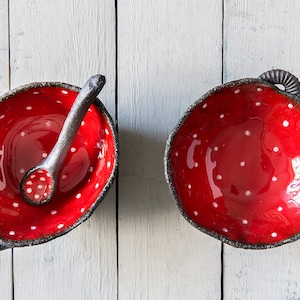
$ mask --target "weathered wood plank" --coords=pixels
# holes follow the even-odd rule
[[[300,1],[267,1],[225,0],[224,47],[224,67],[225,81],[246,77],[256,77],[265,71],[274,68],[283,68],[300,77],[299,57],[300,41],[296,36],[300,29],[299,17]],[[299,281],[300,277],[300,241],[274,249],[258,251],[240,250],[225,246],[224,257],[224,299],[298,299],[300,295]]]
[[[101,98],[114,117],[115,111],[115,17],[114,2],[107,0],[99,1],[95,0],[91,1],[78,0],[74,1],[48,1],[12,0],[10,9],[11,13],[11,71],[12,88],[33,81],[62,81],[81,86],[92,74],[101,73],[106,75],[107,83],[101,94]],[[89,220],[65,236],[43,245],[14,250],[15,274],[15,299],[117,299],[117,267],[115,195],[115,185],[107,197]]]
[[[118,1],[118,90],[119,132],[121,153],[119,191],[119,294],[121,299],[218,299],[221,293],[220,284],[221,275],[220,242],[206,236],[190,226],[179,214],[171,198],[164,176],[163,159],[166,139],[186,108],[208,89],[221,82],[222,66],[221,60],[222,26],[222,1],[164,1],[150,1]]]
[[[1,69],[0,78],[0,93],[1,95],[9,90],[9,33],[8,18],[8,1],[0,0],[0,71]],[[12,296],[12,251],[8,249],[0,252],[0,294],[2,299],[10,299]]]

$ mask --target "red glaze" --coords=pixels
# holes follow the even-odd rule
[[[212,234],[228,240],[250,245],[267,245],[278,244],[300,233],[300,105],[289,97],[274,90],[277,88],[255,82],[250,82],[226,87],[208,95],[206,99],[194,107],[173,137],[171,150],[169,156],[170,162],[171,182],[174,186],[176,197],[187,218],[195,222],[197,226]]]
[[[78,133],[66,157],[56,191],[50,202],[42,206],[34,206],[26,202],[21,196],[19,188],[20,182],[27,171],[36,165],[48,155],[56,141],[66,117],[78,93],[72,90],[60,87],[40,87],[30,89],[14,95],[0,103],[0,238],[12,241],[34,240],[59,234],[72,228],[78,220],[88,214],[95,207],[95,203],[111,176],[115,167],[115,146],[114,135],[106,117],[95,105],[91,106],[83,120]]]

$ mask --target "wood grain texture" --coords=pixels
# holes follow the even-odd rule
[[[298,37],[300,2],[296,0],[275,0],[271,1],[251,0],[160,0],[121,0],[117,1],[117,21],[115,17],[115,0],[95,0],[0,0],[0,95],[9,90],[10,77],[12,87],[35,81],[61,81],[81,86],[91,74],[101,73],[106,76],[107,82],[100,97],[113,117],[117,108],[120,145],[119,180],[90,219],[66,235],[43,245],[14,249],[13,254],[14,266],[12,270],[12,250],[0,251],[0,300],[35,300],[154,299],[279,299],[300,299],[300,241],[271,250],[243,250],[224,245],[223,270],[222,275],[221,243],[196,230],[186,222],[177,210],[169,192],[164,175],[163,158],[167,137],[189,105],[210,89],[224,82],[246,77],[256,77],[265,71],[274,68],[285,69],[300,77],[299,55],[300,41]],[[118,73],[118,106],[115,105],[116,53],[116,28],[118,35],[117,69]],[[14,296],[12,292],[12,276],[14,272]]]
[[[8,17],[8,5],[7,1],[0,0],[0,71],[0,94],[6,93],[9,89],[9,38]],[[8,249],[0,252],[0,298],[5,299],[11,299],[12,295],[12,250]]]
[[[300,31],[299,15],[300,7],[300,1],[259,1],[226,0],[225,4],[224,41],[224,67],[225,81],[248,77],[256,77],[265,71],[274,68],[280,68],[285,69],[300,77],[299,57],[300,41],[296,34]],[[248,251],[236,249],[226,246],[224,253],[224,299],[300,299],[300,263],[299,259],[300,251],[300,241],[295,243],[270,250],[257,251],[249,250]]]
[[[163,0],[159,2],[155,1],[118,1],[118,119],[121,155],[119,185],[119,291],[120,299],[219,299],[221,294],[221,243],[201,233],[192,227],[180,216],[170,195],[164,176],[163,159],[166,139],[186,108],[208,89],[220,83],[222,71],[222,1],[177,1],[174,6],[174,1]]]
[[[33,81],[61,81],[81,86],[91,75],[98,73],[106,75],[107,82],[101,94],[101,98],[111,114],[115,115],[115,11],[113,1],[79,1],[48,1],[10,0],[11,56],[11,70],[12,88]],[[109,194],[100,205],[90,219],[67,235],[43,245],[14,250],[15,292],[15,299],[117,299],[117,259],[116,236],[116,201],[115,185]]]

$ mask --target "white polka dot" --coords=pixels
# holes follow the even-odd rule
[[[198,215],[198,211],[193,211],[194,215],[197,216]]]
[[[18,206],[19,208],[19,203],[15,202],[13,203],[13,207],[17,208]]]
[[[245,161],[241,161],[240,163],[240,167],[241,165],[242,167],[246,165]]]
[[[68,94],[68,91],[65,90],[61,90],[61,93],[64,94]]]
[[[46,127],[49,127],[47,128],[51,127],[51,120],[50,122],[49,120],[45,122]]]
[[[236,89],[234,92],[234,94],[236,94],[240,93],[240,89]]]
[[[40,93],[39,91],[34,91],[33,94],[36,95]]]
[[[40,181],[44,181],[42,182],[46,181],[46,178],[45,177],[40,177]]]
[[[66,173],[65,175],[64,173],[62,176],[62,180],[63,178],[65,180],[67,177]]]
[[[289,121],[285,120],[283,122],[283,127],[288,127],[289,125]]]
[[[85,208],[81,208],[80,212],[83,213],[85,210]]]
[[[79,199],[81,198],[81,193],[77,193],[79,194],[76,194],[76,198]]]
[[[15,235],[15,231],[10,231],[9,234],[10,235],[12,236]]]
[[[198,165],[198,162],[195,162],[194,165],[194,167],[198,167],[199,163]]]
[[[38,227],[34,226],[29,227],[32,229],[30,230],[36,230],[36,228]]]
[[[52,215],[53,215],[57,214],[57,210],[53,210],[49,213]]]
[[[245,130],[244,133],[246,136],[250,136],[251,134],[250,130]]]
[[[22,132],[21,131],[20,136],[24,137],[25,136],[25,132]]]
[[[257,106],[260,106],[261,104],[262,103],[258,101],[254,104]]]
[[[216,177],[217,180],[221,180],[222,179],[222,175],[220,174],[219,173]]]
[[[85,122],[83,120],[81,123],[81,126],[84,126],[85,124]]]
[[[4,114],[0,116],[0,119],[2,119],[6,116]]]
[[[223,228],[223,232],[226,232],[227,234],[228,230],[227,228]]]
[[[64,226],[64,224],[60,223],[62,224],[58,224],[57,227],[59,229],[63,228]]]
[[[107,135],[109,135],[109,133],[108,129],[105,129],[106,136]]]
[[[202,107],[202,108],[206,108],[207,107],[207,103],[204,103]]]
[[[274,232],[270,235],[275,238],[276,236],[277,238],[277,233],[275,232]]]
[[[109,160],[107,163],[107,168],[110,168],[111,164],[111,162]]]
[[[218,151],[219,149],[216,145],[213,149],[214,151]]]
[[[218,203],[216,202],[214,202],[212,203],[213,207],[218,208]]]
[[[197,134],[193,134],[192,136],[193,138],[197,138]]]
[[[278,152],[279,150],[280,149],[276,146],[274,146],[273,149],[274,152]]]
[[[178,158],[178,154],[179,154],[177,150],[175,153],[176,158],[177,156]]]
[[[260,92],[262,91],[262,88],[257,88],[257,91]]]
[[[61,104],[62,104],[62,101],[58,100],[57,99],[56,103]]]
[[[288,106],[288,108],[292,109],[293,108],[293,104],[291,103],[289,103]]]
[[[73,153],[77,150],[76,149],[75,147],[71,147],[70,151]]]
[[[99,187],[99,183],[96,183],[95,188],[96,189],[100,188]]]
[[[224,114],[220,114],[220,116],[219,116],[221,119],[224,118],[225,115]]]
[[[32,106],[27,106],[26,109],[27,110],[29,111],[32,110]]]
[[[247,219],[243,219],[242,222],[242,224],[246,225],[247,223],[248,225],[248,220]]]
[[[27,188],[26,191],[26,193],[30,194],[31,192],[32,194],[32,188]]]
[[[45,158],[49,155],[46,153],[42,153],[42,157]]]
[[[278,206],[277,211],[280,212],[284,209],[280,206]]]
[[[187,185],[188,189],[191,189],[192,185],[191,187],[191,184],[189,184]]]
[[[40,197],[40,195],[39,194],[35,194],[34,197],[35,199],[39,199]],[[47,194],[46,193],[46,195],[47,195]]]
[[[272,179],[273,182],[277,181],[277,177],[275,176],[273,176]]]
[[[25,173],[25,169],[21,168],[23,169],[20,169],[20,173],[22,174]]]
[[[92,166],[88,169],[90,171],[88,172],[93,172],[94,168]]]
[[[41,189],[45,186],[40,184],[38,185],[37,186],[38,189]]]
[[[245,196],[250,196],[251,195],[251,191],[247,190],[246,192],[245,190]]]

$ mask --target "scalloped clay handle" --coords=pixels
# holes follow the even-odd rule
[[[276,70],[272,70],[265,72],[258,77],[258,79],[269,82],[270,83],[276,85],[276,84],[280,84],[284,87],[284,91],[297,96],[300,97],[300,84],[298,78],[292,74],[288,72],[283,70],[275,69]]]

